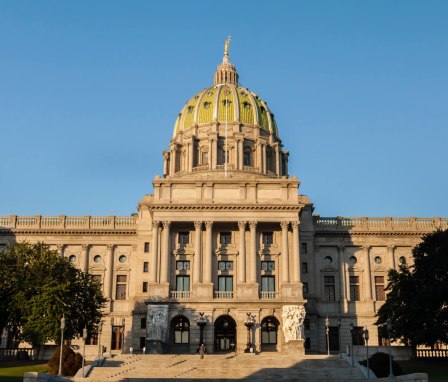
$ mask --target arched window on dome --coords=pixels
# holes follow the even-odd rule
[[[246,141],[243,150],[243,166],[248,166],[252,167],[254,166],[253,155],[253,150],[249,143],[247,142]]]
[[[267,147],[267,168],[268,172],[276,172],[276,167],[275,152],[271,147]]]

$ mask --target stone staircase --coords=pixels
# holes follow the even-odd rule
[[[137,382],[152,381],[166,381],[173,380],[186,382],[199,380],[220,381],[235,379],[241,379],[247,381],[302,381],[349,382],[365,380],[360,371],[352,367],[346,362],[337,356],[315,355],[308,355],[304,356],[274,353],[264,353],[259,355],[247,354],[240,354],[236,355],[232,354],[206,355],[203,360],[197,355],[182,354],[160,355],[120,355],[107,360],[102,367],[95,368],[87,379],[73,379],[77,382],[86,381],[110,382],[115,381]]]

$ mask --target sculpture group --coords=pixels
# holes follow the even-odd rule
[[[294,305],[286,305],[282,307],[283,330],[286,343],[287,342],[297,340],[305,340],[304,327],[304,322],[306,313],[304,306]]]

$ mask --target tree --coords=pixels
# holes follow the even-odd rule
[[[64,338],[68,340],[82,335],[83,328],[87,327],[89,334],[93,332],[103,315],[102,309],[105,305],[106,300],[102,294],[100,284],[94,280],[90,273],[81,271],[75,268],[67,259],[62,257],[47,245],[43,243],[32,244],[24,242],[8,246],[6,250],[0,254],[0,328],[7,326],[14,337],[14,342],[26,341],[36,346],[41,345],[50,340],[60,343],[60,320],[64,314],[66,320]]]
[[[433,346],[438,341],[448,343],[448,230],[444,231],[439,230],[432,233],[424,235],[422,242],[412,249],[414,265],[400,264],[399,270],[390,270],[388,276],[388,284],[386,288],[388,292],[386,302],[379,310],[376,324],[384,326],[389,316],[393,323],[391,338],[395,340],[400,340],[415,349],[417,345]]]

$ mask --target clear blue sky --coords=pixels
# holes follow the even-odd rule
[[[16,214],[21,215],[128,215],[136,211],[136,205],[144,194],[152,192],[152,178],[163,173],[162,151],[168,148],[175,118],[187,99],[211,83],[216,66],[222,59],[223,42],[228,34],[232,35],[230,55],[239,72],[241,84],[265,99],[276,116],[284,145],[290,152],[290,173],[301,180],[301,192],[309,196],[321,216],[448,216],[447,188],[448,94],[448,1],[332,1],[69,1],[43,1],[0,0],[0,215]]]

